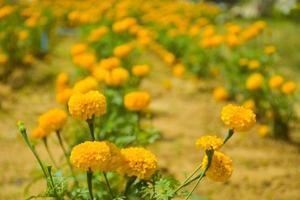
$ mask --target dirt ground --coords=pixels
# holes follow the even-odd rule
[[[219,116],[222,105],[213,100],[210,93],[210,89],[214,82],[204,84],[201,80],[170,78],[170,71],[154,54],[150,54],[145,57],[146,61],[151,63],[153,71],[150,77],[144,81],[142,87],[152,93],[153,101],[150,108],[155,114],[153,125],[163,132],[163,138],[150,148],[157,154],[161,168],[167,168],[180,179],[201,162],[202,152],[195,148],[195,140],[203,134],[214,133],[223,136],[226,131],[222,126]],[[293,200],[300,199],[300,157],[299,146],[269,139],[260,139],[254,131],[244,134],[236,134],[222,150],[232,157],[234,164],[234,172],[232,178],[227,183],[216,183],[205,179],[198,188],[197,193],[208,199],[217,200],[221,199],[240,200]],[[30,179],[31,175],[37,173],[38,167],[32,155],[17,133],[16,120],[23,120],[30,129],[34,126],[36,116],[47,109],[55,106],[53,82],[46,81],[42,84],[34,85],[26,87],[20,91],[11,94],[11,99],[5,111],[0,111],[0,200],[18,200],[24,199],[24,190]],[[60,43],[50,65],[40,64],[35,68],[36,75],[46,73],[50,77],[63,69],[68,71],[71,67],[70,59],[66,59],[70,42]],[[54,146],[53,152],[61,154],[53,137],[49,144]],[[42,185],[36,184],[29,193],[39,190]],[[38,146],[38,151],[45,156],[45,151],[42,146]],[[165,87],[168,82],[168,89]]]

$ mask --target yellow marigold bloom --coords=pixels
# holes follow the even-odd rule
[[[87,45],[83,43],[77,43],[79,44],[74,44],[76,45],[72,46],[71,51],[71,55],[73,56],[85,53],[85,52],[87,49]]]
[[[203,149],[204,151],[207,150],[211,149],[215,150],[219,149],[222,145],[223,144],[223,140],[217,136],[215,135],[207,135],[200,137],[196,142],[196,146],[199,148]]]
[[[218,151],[214,151],[214,153],[212,159],[211,164],[208,169],[206,173],[206,176],[214,181],[220,182],[224,182],[228,180],[231,176],[233,171],[233,165],[232,161],[230,157]],[[208,159],[206,155],[205,155],[202,161],[202,167],[201,165],[202,170],[204,170],[208,163]]]
[[[64,88],[64,89],[57,91],[56,96],[56,102],[63,104],[66,104],[69,100],[69,99],[71,96],[73,92],[71,88]]]
[[[119,58],[123,58],[129,55],[129,54],[133,49],[132,45],[130,44],[126,44],[118,46],[114,49],[114,56],[118,57]]]
[[[247,80],[246,83],[246,88],[249,90],[256,90],[261,88],[263,83],[263,76],[259,73],[255,73],[251,75],[250,75]]]
[[[99,68],[100,67],[104,69],[110,70],[114,69],[118,67],[120,67],[121,63],[120,59],[116,57],[110,57],[108,58],[102,59],[99,64]]]
[[[25,22],[24,22],[26,26],[32,28],[36,26],[38,22],[38,21],[37,17],[33,17],[35,16],[31,17],[25,20]]]
[[[110,86],[120,86],[124,84],[128,79],[129,78],[129,74],[127,70],[124,68],[119,67],[112,70],[108,74],[105,79],[106,84]]]
[[[148,75],[150,71],[150,67],[146,64],[142,64],[144,65],[137,65],[133,66],[132,71],[132,72],[135,76],[142,77]]]
[[[40,128],[41,128],[48,133],[50,133],[54,131],[57,131],[63,128],[67,121],[67,113],[64,111],[60,109],[52,109],[43,114],[38,118],[38,123]]]
[[[95,67],[92,72],[93,77],[98,81],[101,81],[99,82],[105,81],[107,76],[109,76],[109,73],[111,73],[107,70],[100,67]]]
[[[49,134],[45,132],[42,128],[38,127],[34,129],[31,133],[31,137],[35,139],[41,139],[47,136]]]
[[[18,39],[22,41],[28,38],[29,33],[27,33],[29,32],[25,30],[21,30],[18,34]]]
[[[260,125],[258,129],[258,133],[261,137],[265,137],[270,134],[270,129],[268,125]]]
[[[231,34],[227,36],[225,41],[226,41],[227,44],[231,47],[235,47],[241,44],[241,40],[234,34]]]
[[[143,148],[139,147],[131,147],[129,148],[121,149],[121,153],[124,159],[124,164],[120,169],[121,173],[125,173],[129,176],[134,176],[144,180],[149,180],[156,171],[158,167],[157,160],[156,156],[149,151]]]
[[[246,100],[243,104],[243,108],[244,107],[248,109],[250,109],[254,111],[256,107],[255,102],[253,99],[248,99],[250,100]]]
[[[124,32],[129,30],[129,28],[136,25],[136,19],[131,17],[127,17],[129,18],[126,18],[122,20],[118,21],[114,23],[112,28],[114,32],[119,33]]]
[[[287,81],[289,82],[284,83],[281,88],[281,91],[285,94],[289,94],[293,93],[296,89],[296,83],[292,81]]]
[[[6,64],[8,60],[8,56],[6,54],[0,53],[0,64]]]
[[[91,53],[82,53],[84,54],[80,54],[73,57],[73,60],[74,64],[75,64],[84,69],[89,69],[90,71],[95,64],[96,62],[96,59],[95,54]]]
[[[9,5],[7,5],[0,8],[0,19],[4,18],[4,17],[8,16],[14,11],[14,7]]]
[[[88,41],[91,42],[96,42],[98,40],[108,32],[110,30],[105,26],[101,26],[103,27],[100,27],[96,29],[92,30],[88,37]]]
[[[76,146],[71,150],[70,160],[73,165],[77,168],[83,171],[102,171],[100,172],[116,171],[120,166],[123,160],[119,149],[113,144],[109,142],[105,141],[87,141]]]
[[[248,68],[251,69],[256,69],[260,67],[260,62],[257,60],[250,60],[248,63]]]
[[[271,77],[269,81],[269,84],[270,88],[275,89],[279,88],[283,83],[284,82],[284,78],[280,75],[275,75]]]
[[[74,88],[73,86],[73,91],[76,92],[83,93],[83,94],[88,92],[92,90],[96,90],[98,85],[98,84],[95,78],[88,76],[90,77],[86,77],[86,78],[75,83]]]
[[[78,93],[73,94],[70,98],[68,103],[69,111],[72,116],[77,119],[85,120],[90,119],[95,115],[96,116],[100,116],[105,114],[106,112],[106,99],[104,95],[97,91],[88,91],[90,92],[84,94]]]
[[[248,65],[248,61],[249,62],[247,58],[240,58],[239,61],[239,65],[244,66]]]
[[[150,102],[151,99],[149,93],[147,92],[131,92],[127,94],[126,94],[124,98],[124,104],[127,109],[133,111],[138,111],[142,110],[148,106]]]
[[[56,89],[57,91],[65,89],[68,86],[69,78],[68,74],[64,73],[61,73],[57,75],[56,80]]]
[[[213,96],[216,101],[224,101],[228,99],[229,97],[228,91],[224,87],[220,86],[220,87],[215,88],[213,92]]]
[[[268,45],[270,46],[266,46],[264,49],[264,53],[267,55],[271,55],[275,53],[276,51],[276,47],[272,45]]]
[[[175,59],[175,56],[171,53],[168,52],[163,54],[163,58],[164,62],[170,65],[174,63]]]
[[[227,104],[229,105],[224,106],[221,112],[221,118],[223,122],[228,128],[232,128],[236,131],[247,131],[249,130],[255,125],[256,121],[256,116],[254,112],[250,109],[245,108],[241,106],[231,105],[233,104]]]
[[[184,74],[186,69],[184,65],[182,64],[178,64],[174,66],[172,70],[173,75],[179,77],[180,77]]]

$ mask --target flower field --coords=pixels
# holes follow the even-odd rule
[[[0,171],[0,199],[10,200],[27,199],[130,200],[140,199],[151,200],[191,199],[195,200],[218,199],[270,199],[287,200],[300,198],[299,115],[299,57],[296,53],[300,44],[298,37],[300,31],[298,22],[286,17],[273,17],[245,19],[233,15],[229,7],[211,2],[115,0],[103,1],[73,1],[0,2]],[[300,13],[299,4],[291,13]]]

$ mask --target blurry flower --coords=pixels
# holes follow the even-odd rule
[[[132,50],[133,48],[131,44],[126,44],[118,46],[114,49],[114,56],[115,56],[119,58],[123,58],[129,55],[129,54]]]
[[[82,80],[76,82],[73,88],[73,92],[86,93],[92,90],[96,90],[98,85],[97,80],[96,82],[95,78],[89,76]]]
[[[76,146],[71,150],[70,160],[73,165],[77,168],[83,171],[98,171],[103,172],[116,171],[120,166],[122,162],[122,157],[119,149],[113,144],[109,142],[105,141],[87,141]]]
[[[110,71],[110,73],[108,73],[105,79],[106,84],[110,86],[120,86],[124,84],[128,79],[129,78],[129,74],[127,70],[124,68],[119,67]]]
[[[94,68],[93,69],[92,74],[93,76],[96,80],[101,82],[106,80],[106,77],[110,75],[108,74],[111,73],[107,70],[100,67],[96,67]]]
[[[250,75],[247,80],[246,83],[246,88],[249,90],[256,90],[261,88],[263,83],[263,76],[259,73],[255,73],[251,75]]]
[[[121,149],[121,155],[122,153],[124,159],[124,163],[120,169],[121,172],[124,173],[129,176],[134,176],[144,180],[149,180],[156,171],[158,166],[156,156],[149,151],[141,147],[131,147],[129,148]]]
[[[88,37],[88,41],[91,42],[95,42],[99,40],[102,36],[106,34],[109,30],[106,26],[102,26],[102,27],[97,28],[91,31]]]
[[[95,115],[96,116],[101,116],[105,114],[106,112],[106,99],[104,95],[97,91],[88,91],[90,92],[84,94],[76,93],[71,96],[68,103],[69,111],[72,116],[77,119],[85,120],[90,119]]]
[[[258,129],[258,133],[261,137],[265,137],[270,134],[270,129],[268,125],[260,125]]]
[[[289,82],[284,83],[281,88],[281,91],[285,94],[292,94],[296,89],[296,83],[292,81],[287,81]]]
[[[172,72],[174,76],[180,77],[185,73],[185,69],[186,70],[184,65],[182,64],[176,64],[173,68]]]
[[[243,107],[248,108],[246,109],[250,109],[254,111],[256,107],[255,101],[253,99],[249,99],[247,100],[243,103]]]
[[[74,56],[84,53],[86,53],[84,52],[88,49],[87,48],[86,44],[82,43],[77,43],[79,44],[74,44],[76,45],[72,46],[71,51],[71,55]]]
[[[82,53],[84,54],[80,54],[73,57],[73,60],[74,64],[75,64],[84,69],[86,69],[91,70],[94,65],[95,65],[96,61],[96,59],[95,54],[91,53]]]
[[[260,62],[257,60],[252,60],[248,61],[248,68],[251,69],[256,69],[260,67]]]
[[[215,135],[207,135],[200,137],[196,142],[196,146],[204,150],[204,151],[207,150],[211,149],[215,150],[219,149],[222,145],[223,144],[223,140],[222,139]]]
[[[123,19],[114,23],[112,28],[114,32],[119,33],[124,32],[129,30],[129,28],[135,25],[136,25],[136,19],[131,17],[129,17],[124,19]]]
[[[108,58],[102,59],[99,64],[99,67],[104,68],[102,69],[110,70],[114,69],[118,67],[120,67],[121,62],[119,58],[115,57],[110,57]]]
[[[23,60],[22,60],[24,64],[30,65],[33,64],[34,60],[34,56],[31,54],[26,54],[23,58]]]
[[[256,121],[256,116],[252,110],[250,109],[245,108],[241,106],[236,106],[231,104],[227,104],[229,105],[224,106],[221,112],[221,118],[225,125],[229,128],[231,128],[235,130],[236,131],[247,131],[249,130],[255,125]]]
[[[213,92],[213,96],[216,101],[224,101],[228,99],[229,97],[228,91],[224,87],[220,86],[221,87],[216,87]]]
[[[174,63],[175,59],[175,57],[172,53],[166,52],[168,53],[164,53],[163,58],[164,62],[170,65]]]
[[[8,60],[8,56],[6,54],[0,53],[0,64],[2,64],[2,65],[7,63]]]
[[[135,76],[142,77],[148,75],[150,71],[150,67],[148,65],[144,64],[142,65],[137,65],[133,66],[132,71],[132,72]]]
[[[276,47],[272,45],[268,45],[270,46],[266,46],[264,49],[264,53],[267,55],[270,55],[275,53],[276,51]]]
[[[218,182],[224,182],[228,180],[231,176],[233,171],[233,166],[232,161],[230,157],[218,151],[214,151],[214,153],[212,159],[211,164],[208,169],[206,173],[206,176],[211,179]],[[202,169],[203,171],[206,167],[208,163],[208,159],[206,155],[205,155],[202,161]]]
[[[31,137],[35,139],[41,139],[47,136],[48,135],[42,128],[38,127],[34,129],[31,133]]]
[[[283,83],[284,79],[282,76],[278,75],[275,75],[271,77],[269,81],[269,84],[270,88],[275,89],[279,88]]]
[[[48,133],[50,133],[54,131],[58,131],[63,128],[67,121],[67,113],[64,111],[60,109],[50,109],[50,110],[41,115],[40,116],[38,119],[38,123],[40,128],[41,128]]]
[[[64,88],[64,89],[57,91],[56,96],[56,102],[63,104],[66,104],[69,100],[69,99],[71,96],[73,92],[71,88]]]
[[[124,104],[127,109],[133,111],[138,111],[142,110],[148,106],[150,102],[150,96],[148,92],[131,92],[127,94],[126,94],[124,98]]]
[[[239,65],[244,66],[248,65],[248,59],[246,58],[240,58],[239,61]]]
[[[22,41],[26,39],[27,39],[29,34],[28,35],[28,31],[24,30],[21,30],[18,34],[18,39]]]

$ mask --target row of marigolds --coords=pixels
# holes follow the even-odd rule
[[[236,132],[247,131],[253,127],[256,121],[256,117],[252,110],[239,106],[229,104],[222,109],[221,118],[225,125],[229,128],[228,133],[224,140],[214,135],[201,136],[195,144],[205,152],[202,163],[197,164],[196,169],[181,183],[172,177],[164,177],[159,171],[157,157],[151,152],[140,145],[136,147],[128,146],[120,148],[107,137],[100,140],[95,133],[95,119],[100,119],[105,115],[107,103],[104,95],[97,91],[91,91],[85,94],[73,94],[68,102],[68,109],[71,116],[86,123],[89,127],[90,139],[72,147],[71,153],[65,148],[61,133],[66,124],[68,115],[65,111],[58,109],[53,109],[43,114],[39,117],[37,129],[33,131],[32,136],[43,140],[50,157],[52,157],[50,150],[47,143],[47,137],[54,132],[57,136],[70,168],[70,172],[63,175],[57,173],[53,173],[51,166],[46,167],[44,163],[41,159],[27,135],[24,125],[20,121],[19,129],[25,141],[35,156],[44,174],[47,184],[47,192],[40,195],[46,197],[53,197],[56,199],[62,199],[66,198],[75,199],[137,199],[141,197],[144,199],[171,199],[177,197],[184,197],[188,199],[194,191],[202,179],[206,176],[215,181],[225,182],[229,179],[233,170],[233,166],[231,158],[219,150]],[[133,112],[139,112],[145,108],[150,102],[144,99],[143,94],[135,93],[131,93],[125,96],[124,105]],[[87,187],[82,186],[83,179],[81,173],[73,170],[73,166],[86,174]],[[185,187],[194,184],[190,192],[184,190]],[[61,170],[62,165],[58,166],[55,162],[55,170]],[[73,184],[69,184],[70,181],[69,176],[73,178]]]

